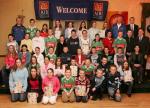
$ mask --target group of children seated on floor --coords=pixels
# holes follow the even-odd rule
[[[127,93],[128,97],[131,97],[132,89],[134,83],[141,84],[145,75],[149,77],[150,73],[150,57],[147,53],[141,52],[142,48],[140,44],[135,44],[132,38],[132,30],[127,30],[127,38],[124,39],[123,35],[123,31],[118,30],[118,35],[115,40],[112,36],[112,30],[106,30],[106,37],[101,38],[100,34],[96,32],[99,31],[96,27],[96,22],[92,22],[92,26],[88,31],[85,25],[86,25],[84,21],[82,21],[78,31],[73,28],[73,23],[71,22],[68,23],[68,28],[65,29],[65,35],[61,35],[62,33],[62,28],[60,20],[56,20],[55,31],[51,28],[48,29],[48,25],[44,24],[41,31],[35,27],[35,20],[33,19],[30,20],[30,26],[26,29],[22,24],[22,19],[17,17],[16,21],[16,25],[12,29],[12,34],[8,34],[8,41],[7,46],[8,52],[5,58],[5,65],[2,70],[1,74],[3,82],[6,88],[9,88],[11,93],[11,101],[13,102],[26,100],[30,103],[38,103],[42,101],[43,104],[55,104],[59,93],[60,94],[63,102],[88,102],[89,99],[95,100],[102,99],[104,93],[108,93],[109,98],[119,102],[121,101],[121,89],[123,84],[127,89]],[[139,36],[143,35],[143,31],[140,27],[139,32]],[[146,44],[147,47],[150,44]]]

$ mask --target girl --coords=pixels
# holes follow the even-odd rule
[[[13,68],[15,64],[15,62],[18,57],[18,56],[15,49],[13,45],[10,45],[8,48],[8,53],[5,58],[5,65],[2,70],[2,77],[4,85],[3,84],[4,88],[6,85],[6,88],[8,88],[8,84],[9,86],[8,81],[8,80],[10,72]]]
[[[44,63],[41,67],[40,74],[43,80],[47,75],[47,70],[50,68],[54,68],[54,65],[50,63],[50,59],[47,55],[44,59]]]
[[[30,38],[30,34],[28,33],[26,33],[23,40],[21,40],[21,43],[20,48],[23,44],[27,45],[29,52],[32,53],[32,40]]]
[[[57,58],[55,64],[54,71],[54,75],[58,77],[60,80],[62,76],[63,78],[65,71],[65,65],[62,64],[61,58]]]
[[[19,56],[19,57],[21,60],[22,64],[26,66],[27,68],[30,63],[31,55],[31,54],[28,50],[28,49],[27,45],[23,44],[21,47],[21,51],[18,56]]]
[[[54,104],[56,103],[57,95],[58,97],[58,92],[60,88],[60,83],[58,78],[54,76],[54,72],[52,68],[49,68],[47,71],[47,75],[43,80],[42,84],[42,88],[44,93],[42,101],[43,104],[49,104],[47,103]]]
[[[62,34],[62,25],[60,21],[61,20],[56,20],[55,22],[54,33],[56,38],[59,39],[61,34]]]
[[[40,36],[44,38],[46,38],[48,35],[48,25],[47,24],[43,24],[41,32],[40,31]]]
[[[37,71],[37,68],[33,67],[32,67],[30,71],[30,72],[27,82],[28,80],[28,86],[27,90],[28,94],[28,101],[30,101],[30,97],[32,94],[35,95],[36,99],[35,101],[39,103],[40,101],[41,103],[42,95],[42,80],[40,76]]]
[[[66,69],[65,74],[65,75],[61,80],[61,86],[63,91],[62,92],[62,100],[64,103],[68,102],[68,101],[72,103],[73,102],[75,101],[74,86],[75,88],[75,81],[74,77],[71,76],[71,70],[70,69]]]
[[[128,97],[131,97],[132,88],[133,86],[133,82],[132,71],[128,63],[129,62],[124,62],[122,67],[123,79],[124,84],[127,85],[128,88],[127,93]]]
[[[28,68],[29,72],[32,70],[30,69],[34,67],[38,70],[37,71],[38,76],[40,73],[40,66],[38,62],[37,63],[37,58],[34,56],[32,56],[31,59],[31,61]],[[31,73],[29,73],[29,74],[30,74]]]
[[[11,101],[13,102],[20,101],[22,102],[26,100],[26,96],[27,84],[28,73],[27,69],[22,65],[24,64],[22,64],[20,59],[16,59],[16,64],[14,68],[11,72],[9,76],[9,87],[11,94]]]
[[[96,47],[97,54],[101,55],[104,47],[102,41],[101,42],[100,37],[98,33],[97,35],[96,33],[95,38],[92,43],[92,47]]]
[[[69,21],[66,29],[65,30],[65,38],[68,39],[71,37],[71,31],[74,29],[73,22]]]
[[[19,47],[17,41],[16,43],[16,39],[15,41],[14,38],[13,34],[9,34],[8,37],[7,48],[7,50],[9,46],[12,45],[14,46],[16,53],[19,51]]]
[[[77,31],[77,35],[80,37],[82,37],[82,34],[83,30],[87,30],[86,24],[85,21],[83,21],[80,23],[79,30]]]

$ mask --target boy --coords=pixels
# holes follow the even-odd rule
[[[110,97],[110,99],[114,99],[115,101],[120,102],[121,101],[120,86],[121,85],[120,80],[120,74],[121,73],[117,72],[117,67],[115,65],[111,65],[110,67],[110,71],[107,75],[107,85],[108,93]]]
[[[74,88],[75,86],[75,81],[74,77],[71,76],[71,70],[70,69],[66,69],[65,74],[65,76],[61,79],[62,91],[63,89],[62,94],[62,101],[65,103],[69,101],[70,102],[74,102],[75,100]]]

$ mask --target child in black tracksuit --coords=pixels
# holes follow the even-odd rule
[[[92,100],[97,100],[99,98],[101,101],[103,94],[103,92],[105,88],[106,82],[104,75],[104,73],[102,69],[97,69],[96,74],[96,75],[91,81],[90,93]]]
[[[121,85],[120,80],[120,74],[121,73],[117,72],[117,67],[115,65],[111,65],[110,67],[110,71],[107,75],[107,85],[108,93],[110,97],[110,99],[114,99],[115,101],[120,102],[121,101],[120,86]]]

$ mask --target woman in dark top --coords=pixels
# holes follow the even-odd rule
[[[37,70],[34,66],[33,68],[32,66],[30,74],[27,81],[28,81],[28,86],[27,90],[28,94],[31,93],[37,93],[37,102],[40,102],[42,98],[42,80],[40,76],[38,75]]]
[[[140,46],[138,45],[136,45],[134,49],[134,53],[132,53],[130,61],[133,72],[134,81],[140,83],[143,81],[143,71],[144,73],[143,68],[143,60],[144,60],[143,56],[140,52]]]

